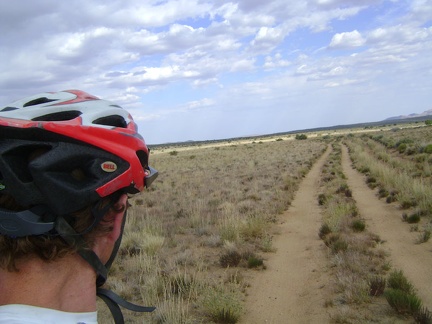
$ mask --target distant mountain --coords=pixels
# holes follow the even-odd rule
[[[432,114],[432,109],[429,109],[429,110],[422,112],[424,113],[417,114],[413,113],[408,115],[403,115],[392,117],[385,119],[385,121],[399,120],[406,119],[416,118],[420,117],[431,116]]]

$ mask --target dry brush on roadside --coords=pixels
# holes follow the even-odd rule
[[[394,322],[406,321],[410,323],[410,318],[419,323],[431,323],[432,316],[428,309],[423,307],[414,287],[408,281],[400,270],[392,269],[387,257],[387,253],[381,248],[382,242],[365,220],[362,211],[358,209],[341,167],[341,159],[340,142],[335,142],[330,156],[322,171],[321,192],[318,196],[318,203],[323,209],[323,223],[318,234],[328,247],[329,259],[332,264],[334,282],[333,287],[334,294],[327,299],[326,305],[329,310],[331,321],[337,323]],[[394,312],[390,312],[390,305]]]
[[[244,293],[248,284],[245,270],[249,268],[264,269],[263,254],[272,252],[272,238],[275,234],[279,215],[288,208],[299,183],[325,148],[326,144],[319,140],[287,141],[277,140],[265,143],[231,144],[226,146],[178,150],[174,149],[163,153],[155,152],[152,157],[152,165],[160,171],[160,176],[149,191],[133,198],[119,257],[111,271],[109,283],[116,292],[132,301],[158,307],[154,314],[141,316],[125,312],[127,321],[140,323],[144,320],[150,323],[185,323],[202,322],[235,323],[242,314]],[[105,320],[103,311],[100,316]]]

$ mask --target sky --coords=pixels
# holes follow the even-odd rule
[[[79,0],[69,1],[47,0],[0,1],[0,106],[40,92],[78,89],[119,104],[131,113],[147,143],[156,144],[194,140],[210,140],[270,134],[312,128],[383,120],[389,117],[432,110],[432,0],[184,0]]]

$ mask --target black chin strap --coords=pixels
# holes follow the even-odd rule
[[[97,288],[97,296],[101,298],[106,304],[110,310],[116,324],[123,324],[124,320],[123,315],[119,306],[119,305],[129,310],[136,312],[152,312],[157,308],[153,307],[148,307],[136,305],[126,301],[113,292],[112,291],[100,288]]]
[[[97,278],[96,283],[97,287],[97,296],[101,298],[107,305],[114,319],[116,324],[124,324],[124,320],[122,312],[119,305],[129,310],[137,312],[151,312],[155,310],[155,307],[147,307],[136,305],[126,301],[116,294],[109,290],[100,288],[105,282],[107,278],[108,270],[117,252],[120,245],[122,234],[121,234],[114,247],[113,253],[106,265],[104,265],[94,251],[90,249],[85,241],[69,224],[64,218],[60,216],[56,219],[55,228],[58,233],[67,243],[78,247],[78,254],[93,267],[97,274]],[[124,227],[126,215],[125,215],[122,226],[122,233]]]

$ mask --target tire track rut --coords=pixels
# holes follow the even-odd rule
[[[375,192],[368,187],[365,182],[364,176],[354,169],[349,156],[347,147],[343,144],[342,149],[342,163],[343,171],[347,178],[347,182],[352,192],[361,216],[365,219],[370,231],[374,232],[385,242],[382,247],[390,253],[389,258],[391,262],[392,268],[403,271],[408,280],[414,285],[417,290],[417,294],[423,302],[423,305],[432,311],[432,282],[430,272],[432,268],[432,242],[428,242],[421,244],[415,244],[419,234],[415,232],[410,232],[410,226],[401,221],[401,211],[393,204],[389,204],[378,199]]]
[[[325,246],[318,236],[319,229],[322,223],[321,211],[317,203],[317,189],[319,185],[321,170],[330,153],[330,147],[326,152],[320,157],[301,183],[290,208],[283,216],[283,222],[280,226],[280,235],[276,236],[274,242],[276,253],[270,255],[266,261],[267,269],[263,272],[254,273],[246,302],[246,312],[239,323],[247,324],[278,323],[328,323],[328,316],[324,303],[330,278],[325,250]]]

